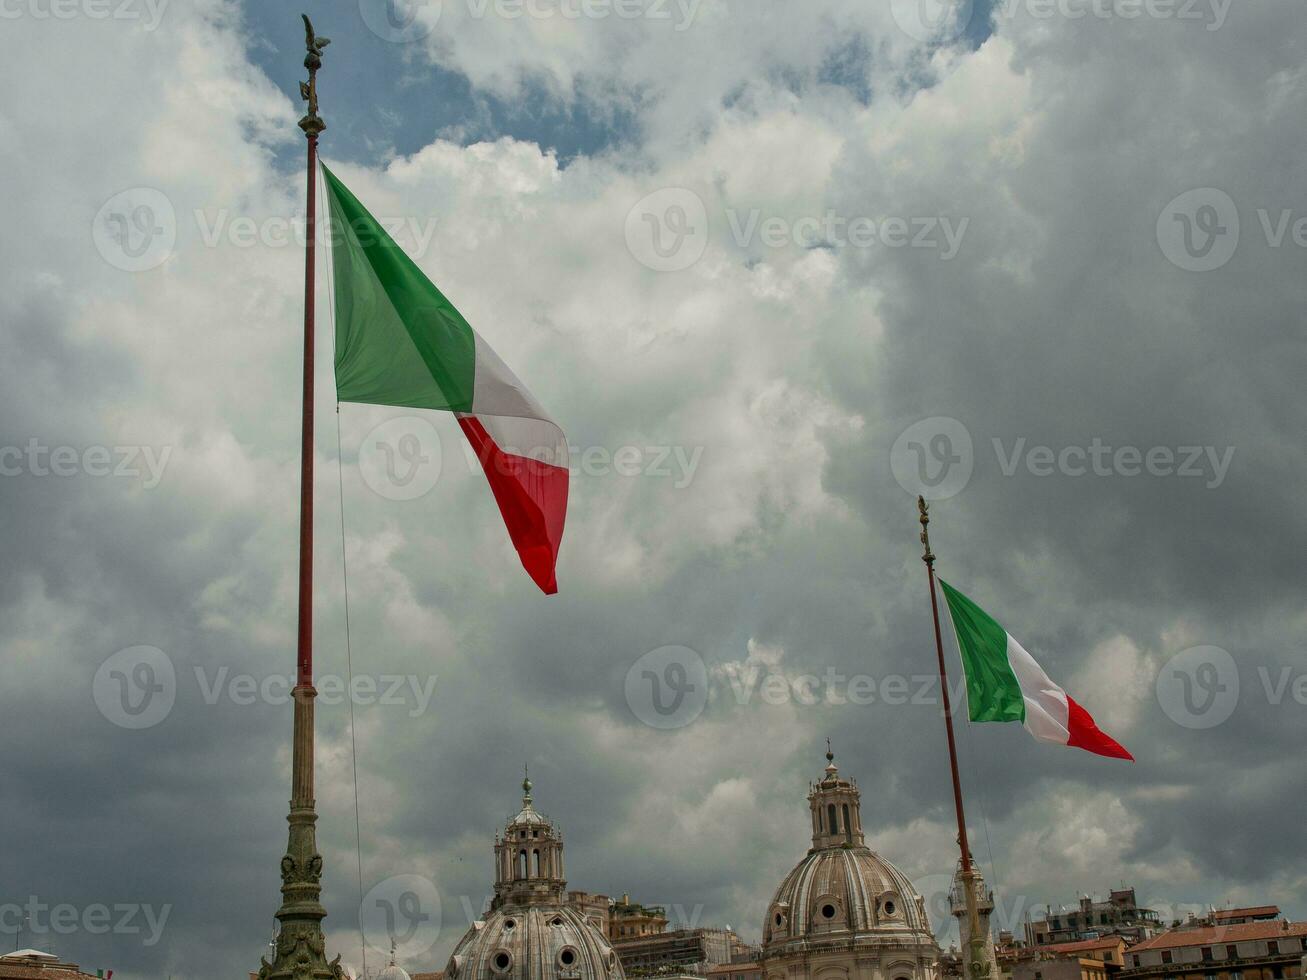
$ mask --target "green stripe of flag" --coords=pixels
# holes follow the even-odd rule
[[[331,218],[336,311],[336,374],[338,398],[343,401],[472,413],[476,371],[475,336],[470,325],[345,186],[324,166]]]
[[[966,675],[970,720],[974,722],[1025,722],[1025,703],[1019,684],[1008,659],[1008,634],[1000,625],[966,596],[940,580],[955,628]]]

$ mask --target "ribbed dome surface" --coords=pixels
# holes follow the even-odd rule
[[[616,955],[601,932],[586,921],[580,913],[569,907],[544,905],[510,906],[493,911],[485,921],[476,923],[458,944],[446,969],[446,980],[625,980]]]
[[[815,937],[880,932],[888,935],[918,933],[923,941],[932,935],[923,901],[910,882],[898,869],[864,846],[841,846],[810,851],[782,882],[772,901],[764,928],[764,944],[774,946]]]
[[[377,975],[376,980],[410,980],[409,974],[396,964],[391,963]]]

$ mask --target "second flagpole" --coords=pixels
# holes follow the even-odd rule
[[[918,496],[918,505],[923,551],[922,559],[927,568],[934,633],[943,710],[946,728],[961,861],[961,879],[970,940],[963,952],[963,973],[967,980],[982,980],[989,976],[987,957],[978,945],[986,941],[981,937],[976,887],[978,876],[975,871],[968,839],[946,663],[944,655],[934,567],[935,557],[931,549],[929,537],[929,506],[923,496]]]

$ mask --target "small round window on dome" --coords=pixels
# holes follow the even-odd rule
[[[821,907],[821,915],[828,920],[835,918],[836,913],[836,909],[834,905],[828,902]]]
[[[774,921],[776,926],[778,927],[782,926],[784,921],[783,916],[780,912],[776,912]]]
[[[886,901],[883,906],[885,915],[888,916],[893,916],[896,911],[896,907],[894,901]]]
[[[501,973],[507,972],[512,964],[512,958],[509,952],[502,950],[494,955],[492,959],[492,966],[495,971]]]
[[[564,923],[562,917],[556,917],[551,920],[550,925],[556,927],[561,927]]]
[[[559,954],[559,963],[564,967],[571,967],[576,963],[577,959],[576,951],[570,947],[565,947]]]
[[[510,918],[505,920],[504,925],[504,930],[513,930],[516,926],[516,921]]]

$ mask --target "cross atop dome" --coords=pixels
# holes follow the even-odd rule
[[[831,740],[828,736],[826,739],[827,747],[827,751],[825,757],[828,763],[825,769],[826,777],[828,780],[836,778],[838,774],[838,768],[835,764],[833,750],[831,744]]]

